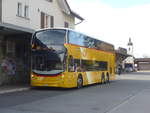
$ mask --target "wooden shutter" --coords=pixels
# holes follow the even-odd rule
[[[44,22],[45,17],[44,19],[45,15],[42,11],[41,13],[41,28],[42,28],[46,27],[44,26],[45,20]]]

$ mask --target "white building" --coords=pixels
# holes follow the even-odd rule
[[[68,27],[74,29],[75,25],[75,17],[81,20],[83,20],[83,18],[78,15],[71,10],[66,0],[0,0],[1,4],[1,19],[0,19],[2,23],[7,23],[26,28],[35,30],[36,29],[47,27]]]
[[[37,29],[45,28],[50,27],[67,27],[73,29],[75,28],[75,18],[79,19],[79,20],[83,21],[83,18],[71,10],[66,0],[0,0],[0,65],[2,62],[2,58],[7,56],[5,55],[9,54],[10,55],[16,60],[18,69],[17,72],[18,74],[12,78],[3,72],[0,71],[0,84],[7,83],[13,79],[15,81],[19,81],[27,78],[24,74],[25,68],[24,64],[28,62],[30,51],[29,53],[30,47],[30,41],[32,33]]]
[[[134,71],[135,70],[134,61],[135,59],[133,53],[133,44],[131,40],[131,38],[129,38],[129,41],[127,45],[128,47],[128,52],[127,50],[128,55],[131,55],[127,57],[124,61],[124,63],[125,71],[130,72]]]

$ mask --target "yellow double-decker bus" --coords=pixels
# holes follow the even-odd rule
[[[31,86],[36,87],[40,86],[57,87],[71,88],[75,87],[80,88],[83,86],[96,83],[106,83],[110,81],[111,80],[115,79],[115,60],[114,47],[113,45],[91,37],[75,31],[70,29],[60,28],[54,28],[52,29],[45,29],[37,31],[33,34],[32,41],[32,57],[31,82]]]

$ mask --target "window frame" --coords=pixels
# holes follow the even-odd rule
[[[44,27],[47,28],[50,26],[50,15],[49,15],[45,13],[44,18]]]
[[[65,28],[69,28],[69,23],[68,22],[64,22],[64,26]]]
[[[25,5],[24,8],[24,17],[28,19],[29,17],[29,5]]]
[[[54,27],[54,16],[48,14],[44,12],[41,12],[41,28],[47,28],[52,27],[50,28]]]
[[[21,17],[22,17],[22,11],[23,13],[22,9],[23,7],[21,6],[23,6],[21,2],[18,2],[17,7],[17,15]]]
[[[53,28],[54,26],[54,16],[50,16],[50,27]]]
[[[45,0],[48,2],[53,2],[53,0]]]

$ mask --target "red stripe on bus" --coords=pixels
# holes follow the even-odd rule
[[[39,75],[35,74],[37,75],[34,74],[34,76],[43,77],[53,77],[62,76],[62,74],[54,75]]]

